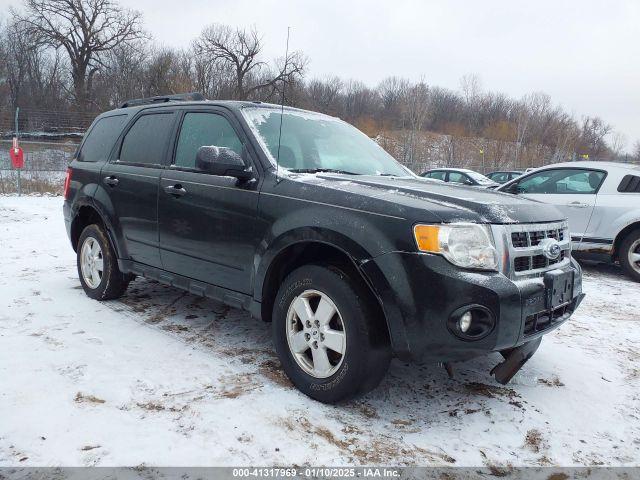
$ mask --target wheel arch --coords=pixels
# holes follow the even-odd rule
[[[613,246],[612,257],[615,261],[619,256],[619,250],[621,246],[622,242],[623,242],[627,235],[636,230],[640,230],[640,220],[639,220],[625,226],[616,236],[614,242]]]
[[[363,283],[375,302],[387,329],[390,334],[389,322],[383,305],[376,289],[360,266],[372,256],[355,241],[335,231],[313,227],[304,227],[286,233],[277,238],[264,253],[257,269],[254,284],[254,299],[260,304],[259,313],[263,321],[270,322],[274,303],[280,284],[288,274],[300,266],[313,263],[321,263],[333,265],[357,276]]]
[[[279,285],[286,275],[299,266],[310,263],[332,263],[343,266],[354,271],[367,282],[359,267],[359,263],[370,257],[369,253],[354,241],[338,232],[312,227],[302,227],[285,233],[276,238],[264,252],[261,257],[254,279],[254,299],[262,303],[261,314],[263,320],[270,321],[272,303]]]
[[[77,252],[78,245],[78,241],[82,232],[88,225],[95,224],[99,224],[103,226],[107,232],[107,236],[118,257],[120,258],[120,253],[117,242],[115,242],[113,237],[112,228],[110,224],[105,217],[93,203],[84,203],[78,207],[73,216],[70,232],[70,237],[73,249]]]

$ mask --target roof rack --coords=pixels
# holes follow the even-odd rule
[[[173,95],[157,96],[152,97],[128,100],[121,105],[120,108],[124,108],[159,103],[163,103],[173,101],[202,101],[206,99],[202,93],[193,92],[191,93],[177,94]]]

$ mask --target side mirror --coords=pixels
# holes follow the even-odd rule
[[[227,147],[209,146],[202,146],[197,151],[196,156],[195,167],[198,169],[213,175],[234,177],[243,181],[249,180],[252,176],[252,172],[246,166],[241,156],[234,151]]]

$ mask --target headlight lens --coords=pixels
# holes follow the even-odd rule
[[[415,225],[414,234],[419,251],[440,254],[453,264],[465,268],[487,270],[497,270],[498,262],[498,256],[490,229],[485,225],[466,223],[437,225]]]

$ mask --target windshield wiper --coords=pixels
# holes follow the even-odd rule
[[[297,173],[333,173],[351,175],[361,175],[356,173],[338,169],[324,168],[314,168],[316,169],[308,168],[301,168],[299,169],[289,169],[290,172]]]

